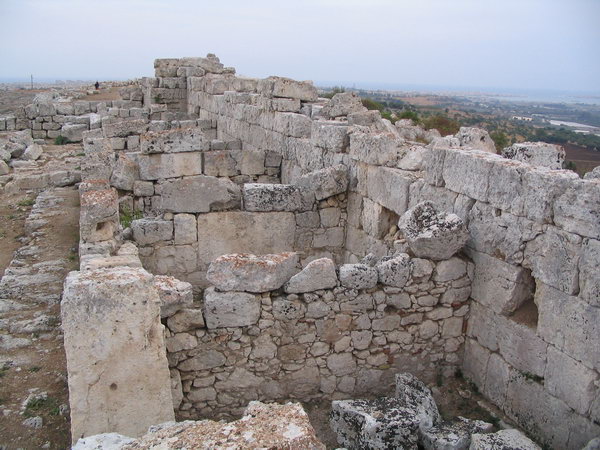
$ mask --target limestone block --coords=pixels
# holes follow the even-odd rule
[[[228,179],[200,175],[171,180],[165,180],[155,185],[155,192],[158,197],[158,209],[178,213],[195,213],[239,207],[241,200],[240,188]]]
[[[136,154],[132,153],[120,153],[117,158],[110,179],[111,185],[121,190],[132,191],[134,186],[134,182],[139,178],[139,173],[136,158]]]
[[[186,333],[178,333],[166,338],[166,344],[167,352],[171,353],[178,352],[184,350],[189,350],[193,349],[197,347],[198,343],[196,336]]]
[[[446,282],[458,279],[466,275],[467,271],[467,264],[462,258],[454,257],[447,260],[437,263],[435,267],[435,271],[432,279],[436,282]]]
[[[374,133],[369,130],[357,129],[350,134],[349,156],[354,160],[377,166],[395,166],[405,153],[403,145],[404,141],[395,134],[382,132],[378,133]]]
[[[361,99],[355,92],[343,92],[335,94],[325,106],[321,110],[320,115],[327,118],[334,118],[342,116],[346,116],[352,113],[362,112],[367,110],[362,104]]]
[[[197,251],[192,245],[184,245],[170,246],[155,247],[153,254],[147,258],[142,258],[144,266],[156,274],[166,274],[170,275],[179,274],[189,274],[195,272],[198,266],[197,259]]]
[[[582,239],[577,235],[565,232],[555,227],[549,226],[544,233],[527,243],[525,250],[525,256],[524,265],[531,267],[532,275],[536,278],[569,294],[576,294],[579,289],[579,274],[578,265],[580,260]]]
[[[131,225],[134,240],[140,245],[146,245],[155,243],[161,241],[169,241],[173,239],[173,221],[163,220],[151,218],[145,218],[131,221]]]
[[[578,360],[588,367],[598,370],[600,366],[600,347],[597,342],[600,334],[600,310],[576,298],[538,281],[535,297],[535,301],[538,306],[539,315],[538,324],[538,334],[546,341],[552,344],[573,358]]]
[[[248,211],[266,212],[271,211],[304,211],[311,210],[314,203],[314,194],[307,189],[292,185],[276,184],[265,184],[249,183],[244,185],[242,190],[244,209]]]
[[[232,254],[219,256],[211,263],[207,273],[207,280],[222,291],[232,291],[265,292],[280,288],[297,271],[298,257],[297,253],[282,253],[280,254],[270,254],[259,256],[251,254]]]
[[[102,128],[105,137],[126,137],[135,134],[142,134],[148,129],[148,125],[146,121],[142,119],[120,119],[108,117],[102,118]]]
[[[174,244],[191,244],[197,242],[197,226],[196,217],[191,214],[176,214],[173,221],[174,227]]]
[[[290,293],[300,293],[311,292],[323,289],[330,289],[336,287],[338,282],[334,262],[328,258],[321,258],[312,261],[306,265],[302,271],[291,277],[284,287],[285,292]]]
[[[225,356],[219,351],[212,349],[202,350],[194,352],[194,356],[178,364],[178,369],[185,372],[205,370],[223,366],[226,362]]]
[[[60,130],[60,135],[65,137],[69,142],[81,142],[83,139],[83,133],[89,130],[89,126],[84,124],[64,124]]]
[[[554,207],[554,221],[556,225],[567,231],[591,238],[597,238],[600,234],[600,220],[597,219],[600,215],[600,180],[596,179],[590,180],[577,180],[570,183],[569,188],[556,201]]]
[[[321,225],[326,228],[336,227],[340,225],[341,209],[334,207],[330,207],[328,208],[324,208],[319,210],[319,216]]]
[[[162,131],[152,131],[144,133],[140,137],[140,146],[141,152],[145,154],[158,153],[170,153],[193,152],[210,150],[210,139],[207,138],[201,128],[188,128],[184,129],[174,129]]]
[[[25,150],[21,158],[22,159],[29,161],[34,161],[40,158],[40,157],[43,153],[43,149],[41,145],[37,144],[33,144],[29,145]]]
[[[462,220],[454,214],[448,214],[440,213],[431,202],[422,202],[409,210],[402,216],[398,224],[415,256],[437,260],[444,260],[449,258],[462,248],[468,239],[468,232]]]
[[[508,449],[507,448],[522,450],[541,450],[541,447],[527,437],[526,435],[515,429],[509,429],[507,430],[503,430],[490,434],[482,434],[476,433],[472,435],[471,441],[470,450]]]
[[[462,147],[470,148],[492,153],[496,153],[496,150],[494,142],[491,138],[487,131],[479,128],[469,127],[461,127],[455,137],[459,140],[461,148]]]
[[[404,214],[408,206],[409,188],[415,177],[411,173],[392,168],[368,166],[367,175],[367,187],[368,197],[374,201],[400,215]]]
[[[471,380],[481,389],[483,389],[487,372],[487,367],[491,352],[479,344],[477,340],[473,339],[466,339],[465,344],[465,350],[463,364],[463,369],[467,378]]]
[[[154,185],[152,182],[137,180],[135,180],[133,184],[133,192],[135,196],[150,196],[154,195]]]
[[[565,151],[561,146],[553,144],[549,144],[542,142],[524,142],[522,143],[516,143],[506,148],[502,149],[501,153],[504,158],[516,160],[535,166],[539,166],[557,170],[562,169],[565,158]]]
[[[141,268],[114,268],[81,273],[72,271],[67,277],[61,304],[62,323],[69,376],[69,395],[71,414],[71,434],[75,439],[104,432],[116,432],[131,436],[138,436],[144,433],[150,425],[174,420],[171,395],[171,384],[163,337],[163,328],[160,322],[160,303],[159,296],[153,284],[153,276]],[[122,327],[115,327],[115,323],[122,323]]]
[[[535,287],[533,278],[527,269],[509,264],[483,253],[469,250],[469,255],[475,264],[475,268],[472,285],[471,297],[491,308],[498,313],[507,315],[513,312],[525,301],[531,299]]]
[[[497,353],[492,353],[489,358],[487,365],[487,371],[485,375],[485,384],[483,387],[483,394],[502,410],[504,407],[506,399],[507,388],[511,374],[511,368]]]
[[[140,178],[143,180],[157,180],[167,178],[172,178],[202,174],[202,157],[201,153],[191,152],[185,153],[168,153],[162,154],[138,155]]]
[[[204,294],[204,317],[207,328],[211,329],[215,328],[248,326],[256,324],[260,316],[260,297],[255,295],[244,292],[219,292],[212,288],[207,288]]]
[[[408,148],[407,148],[403,156],[398,163],[398,168],[405,170],[414,171],[421,170],[423,167],[423,161],[428,150],[424,147],[420,145],[414,145]]]
[[[220,212],[198,215],[198,250],[199,261],[207,265],[216,258],[224,254],[239,253],[253,253],[257,254],[286,252],[292,250],[295,237],[295,221],[294,214],[290,212],[257,213],[245,212]]]
[[[597,384],[599,380],[598,373],[589,369],[582,364],[552,346],[548,346],[548,358],[544,380],[544,385],[549,393],[561,399],[581,415],[586,415],[597,395]]]
[[[302,176],[298,181],[298,185],[309,189],[313,191],[317,200],[321,200],[332,196],[338,194],[345,192],[348,186],[348,169],[342,165],[332,167],[315,171]]]
[[[582,250],[582,254],[579,266],[579,273],[580,297],[591,305],[600,307],[600,278],[598,275],[598,267],[600,267],[600,241],[592,239],[587,239],[583,241]]]
[[[237,175],[241,172],[238,169],[238,160],[242,160],[241,151],[223,150],[216,150],[204,153],[204,174],[212,176],[229,177]],[[244,170],[248,171],[247,166]],[[248,161],[248,155],[245,160]],[[262,169],[261,173],[265,171]]]
[[[352,374],[356,369],[356,362],[350,353],[333,353],[327,357],[327,366],[330,371],[337,376],[342,376]]]
[[[480,201],[487,202],[488,198],[489,178],[492,167],[503,159],[502,158],[483,151],[471,150],[446,150],[444,159],[442,175],[446,188],[458,193],[463,194]]]
[[[246,175],[260,175],[265,173],[265,154],[264,150],[260,149],[249,149],[243,151],[239,167],[241,174]]]
[[[287,78],[273,76],[258,81],[257,89],[259,93],[269,97],[283,97],[297,99],[308,102],[317,100],[318,97],[316,88],[312,84],[312,82],[304,81],[298,81]]]
[[[430,428],[424,428],[420,429],[420,443],[425,450],[468,450],[471,442],[471,435],[475,433],[486,433],[491,432],[494,428],[492,424],[478,420],[473,420],[458,416],[455,422],[441,422],[437,425]]]
[[[538,376],[543,377],[546,369],[547,354],[548,344],[538,336],[534,329],[529,327],[514,320],[508,319],[494,314],[487,318],[488,323],[493,321],[494,325],[488,325],[490,328],[489,332],[495,332],[498,342],[499,352],[502,356],[509,364],[522,372],[532,374]]]
[[[112,189],[102,189],[100,190],[91,190],[80,193],[80,231],[81,239],[86,242],[95,242],[108,240],[112,239],[119,226],[118,197],[116,190]]]
[[[570,188],[574,180],[578,180],[578,175],[571,171],[555,171],[544,168],[533,168],[523,173],[523,186],[522,190],[523,204],[523,213],[529,218],[536,221],[546,223],[552,222],[554,211],[554,204],[557,199]]]
[[[154,285],[158,292],[160,300],[160,312],[161,318],[170,317],[181,309],[182,309],[191,305],[193,301],[193,294],[191,284],[177,279],[171,276],[157,275],[154,278]]]
[[[410,258],[408,254],[402,253],[393,257],[384,257],[377,263],[376,268],[378,275],[379,282],[385,285],[397,287],[404,287],[410,277],[412,267]]]
[[[586,180],[599,179],[600,177],[600,165],[589,172],[585,173],[584,177],[582,177]]]
[[[349,145],[350,141],[347,124],[331,121],[312,121],[311,140],[317,147],[336,152],[345,152]]]
[[[168,328],[174,333],[188,332],[205,327],[204,317],[201,309],[197,308],[186,308],[184,307],[168,318],[167,323]]]
[[[342,286],[352,289],[369,289],[375,287],[378,281],[378,273],[376,268],[362,264],[345,264],[339,267],[339,278]]]

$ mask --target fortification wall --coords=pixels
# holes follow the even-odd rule
[[[401,357],[424,351],[451,364],[459,364],[483,394],[539,440],[556,448],[579,448],[600,431],[599,350],[600,277],[600,180],[581,180],[573,172],[547,169],[500,157],[465,134],[435,139],[427,146],[401,137],[401,131],[347,94],[330,101],[318,98],[312,85],[279,78],[258,80],[235,77],[231,71],[203,69],[201,60],[169,61],[167,73],[157,72],[157,78],[184,77],[180,67],[195,67],[196,72],[185,72],[185,95],[182,80],[151,89],[180,90],[169,103],[170,113],[186,113],[209,121],[220,143],[235,142],[240,148],[195,148],[196,156],[183,155],[177,158],[199,158],[197,174],[173,173],[142,179],[141,174],[151,166],[158,171],[193,165],[168,164],[169,152],[154,154],[140,147],[128,176],[132,189],[118,189],[148,216],[137,224],[141,258],[152,271],[176,274],[204,288],[208,257],[199,264],[199,255],[230,222],[237,222],[227,240],[242,236],[238,231],[263,214],[270,225],[289,215],[285,249],[305,251],[304,266],[315,256],[331,256],[339,263],[354,263],[371,253],[377,258],[409,250],[396,222],[408,209],[427,199],[441,210],[457,214],[465,223],[470,235],[462,255],[475,263],[469,291],[471,312],[463,317],[460,304],[445,306],[438,295],[429,308],[414,302],[386,311],[391,293],[380,285],[355,295],[342,287],[300,295],[269,291],[254,297],[257,322],[239,327],[177,327],[167,319],[169,356],[173,379],[181,378],[184,414],[233,411],[242,403],[225,392],[235,384],[244,402],[255,395],[261,398],[351,396],[362,386],[376,386],[377,376],[364,385],[362,372],[381,371],[381,382],[395,367],[385,349]],[[254,211],[247,208],[245,196],[253,181],[279,182],[299,189],[307,183],[314,192],[325,184],[317,171],[341,165],[347,169],[348,189],[314,201],[306,211]],[[226,210],[186,211],[157,207],[165,201],[163,186],[188,181],[194,177],[210,177],[212,183],[235,185],[238,201]],[[110,253],[110,240],[118,230],[117,194],[104,183],[115,229],[92,226],[81,238]],[[423,338],[422,330],[430,327],[428,312],[449,309],[456,324],[467,317],[466,331],[459,336],[444,336],[444,319],[440,319],[431,338]],[[245,173],[239,160],[259,157],[265,172]],[[324,322],[337,326],[336,320],[350,324],[332,338],[321,335]],[[369,331],[372,337],[367,349],[356,348],[352,332]],[[342,311],[340,305],[367,298],[372,310]],[[108,160],[116,160],[112,144],[92,145],[89,154],[100,155],[105,147]],[[334,372],[328,359],[343,359],[355,372]],[[97,172],[99,178],[119,183],[111,164],[108,172]],[[392,330],[376,330],[379,319],[395,322]],[[325,316],[311,317],[314,304],[324,305]],[[290,305],[291,318],[277,311],[275,305]],[[313,346],[327,343],[328,353],[314,354]],[[403,318],[422,313],[417,323],[402,323]],[[179,265],[179,255],[188,252],[191,263]],[[205,298],[192,308],[207,314]],[[209,161],[220,150],[219,163],[215,166]],[[211,257],[230,249],[217,246]],[[329,248],[341,232],[342,244]],[[253,352],[261,347],[272,360]],[[430,286],[419,293],[431,293],[440,286]],[[366,313],[368,328],[358,327]],[[139,133],[141,143],[151,124]],[[195,364],[212,360],[212,368]],[[412,361],[425,367],[434,361]],[[155,91],[148,91],[144,100],[152,99]],[[191,243],[179,244],[183,234]],[[205,232],[221,226],[216,235]],[[178,224],[189,230],[177,233]]]

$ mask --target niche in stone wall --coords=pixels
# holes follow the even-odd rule
[[[537,305],[535,302],[536,282],[535,278],[531,275],[531,270],[524,268],[518,282],[519,295],[515,297],[519,300],[514,303],[512,311],[508,311],[508,315],[510,319],[518,323],[528,326],[528,327],[536,330],[538,321],[538,310]]]

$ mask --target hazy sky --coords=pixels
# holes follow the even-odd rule
[[[225,65],[234,66],[239,74],[258,77],[277,75],[340,84],[383,83],[465,87],[531,88],[600,91],[600,0],[244,0],[0,0],[0,78],[29,76],[78,79],[120,79],[153,75],[152,60],[159,57],[204,56],[208,52],[216,53]]]

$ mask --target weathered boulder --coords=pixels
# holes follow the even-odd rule
[[[339,267],[339,278],[342,286],[352,289],[367,289],[375,287],[378,281],[378,273],[376,268],[363,264],[345,264]]]
[[[320,115],[327,118],[334,118],[342,116],[347,116],[348,114],[360,112],[368,110],[362,104],[361,99],[355,92],[344,92],[335,94],[331,99],[321,110]]]
[[[468,450],[471,442],[471,435],[475,433],[487,433],[493,430],[493,425],[489,423],[478,420],[467,419],[459,416],[455,422],[442,422],[430,428],[420,428],[420,444],[426,450]]]
[[[297,184],[314,192],[316,200],[321,200],[345,192],[348,186],[348,170],[346,166],[342,165],[331,167],[315,171],[302,176],[298,181]]]
[[[488,132],[482,129],[471,127],[461,127],[455,136],[458,140],[461,147],[465,147],[484,151],[492,153],[496,153],[495,145]]]
[[[207,272],[207,280],[221,291],[230,291],[265,292],[279,288],[292,277],[297,270],[298,257],[297,253],[287,253],[263,255],[243,254],[232,254],[220,256],[211,263]]]
[[[164,275],[156,275],[154,278],[154,285],[158,292],[160,300],[160,313],[162,318],[171,316],[180,310],[190,306],[193,302],[193,293],[191,284],[177,279],[173,277]]]
[[[81,439],[73,449],[80,450],[95,450],[107,448],[114,450],[143,450],[156,449],[173,450],[177,449],[224,448],[238,450],[253,448],[303,450],[325,450],[325,446],[317,438],[307,415],[299,403],[290,403],[280,405],[275,403],[267,404],[256,401],[251,401],[242,418],[234,422],[226,423],[208,420],[196,421],[171,422],[151,427],[145,435],[136,440],[112,433]]]
[[[516,143],[503,149],[501,153],[504,158],[516,160],[536,166],[546,167],[552,169],[562,169],[565,159],[565,151],[561,146],[542,142],[525,142],[521,143]]]
[[[397,287],[404,287],[410,277],[412,267],[409,255],[405,253],[402,253],[393,257],[384,257],[375,266],[378,273],[378,278],[380,283],[385,285]]]
[[[468,232],[462,220],[456,214],[439,213],[432,202],[427,201],[418,204],[407,211],[400,219],[398,225],[404,235],[411,250],[416,257],[438,260],[444,260],[451,257],[464,246],[468,238]]]
[[[79,142],[83,141],[83,133],[89,130],[89,126],[85,124],[66,124],[61,127],[60,134],[64,137],[70,142]]]
[[[35,143],[28,146],[21,157],[21,159],[32,161],[34,161],[40,158],[40,157],[43,153],[43,149],[41,145]]]
[[[489,434],[473,434],[471,444],[469,448],[471,450],[503,450],[507,449],[516,450],[541,450],[541,447],[536,444],[522,433],[515,429],[508,429]]]
[[[405,407],[413,410],[415,415],[419,420],[422,427],[427,428],[439,423],[440,417],[435,401],[429,388],[415,376],[409,373],[396,374],[395,381],[396,386],[395,393],[395,397],[403,401]]]
[[[116,432],[131,436],[141,436],[151,424],[174,420],[170,384],[170,377],[160,316],[160,298],[154,286],[153,276],[141,268],[120,267],[82,272],[71,272],[65,281],[61,310],[65,349],[67,360],[72,437],[74,441],[79,438],[105,432]]]
[[[288,293],[300,293],[311,292],[322,289],[328,289],[336,287],[338,281],[334,262],[328,258],[321,258],[312,261],[300,272],[293,276],[285,285],[284,290]]]
[[[293,185],[248,183],[243,186],[243,197],[244,209],[248,211],[266,212],[271,211],[304,211],[312,209],[314,202],[314,195],[308,189]]]
[[[207,328],[211,329],[215,328],[248,326],[256,324],[260,316],[260,309],[261,301],[259,296],[245,292],[218,292],[212,287],[205,290],[204,295],[204,317]]]
[[[586,173],[583,178],[586,180],[599,179],[600,179],[600,166],[597,166],[599,167],[595,167],[592,171]]]

